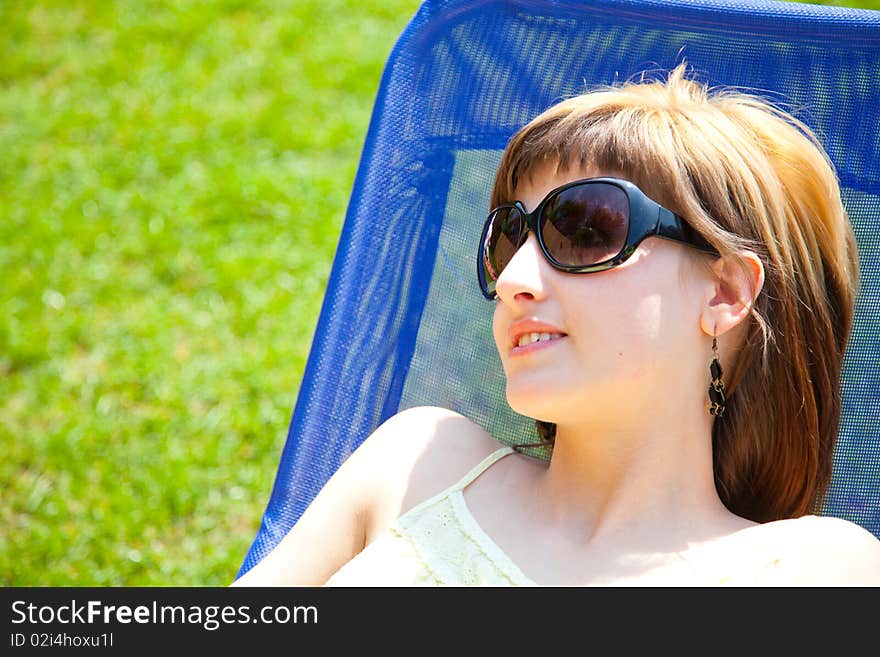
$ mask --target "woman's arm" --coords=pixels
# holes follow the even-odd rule
[[[427,405],[404,410],[389,418],[372,433],[331,477],[284,539],[262,560],[231,585],[240,586],[320,585],[362,550],[366,544],[403,510],[404,496],[408,500],[425,498],[463,473],[489,446],[498,444],[467,418],[447,409]],[[440,443],[448,446],[436,451],[432,446]]]
[[[271,552],[231,585],[238,586],[320,585],[336,570],[358,553],[364,546],[364,515],[369,512],[368,500],[363,495],[369,492],[364,476],[365,471],[363,454],[355,451],[328,481],[301,516],[296,524]]]

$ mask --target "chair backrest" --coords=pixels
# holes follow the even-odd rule
[[[852,520],[880,537],[880,325],[877,309],[880,292],[880,12],[777,2],[680,0],[426,0],[399,39],[384,72],[311,349],[272,494],[259,531],[240,570],[245,573],[285,535],[337,467],[383,421],[403,408],[436,404],[465,414],[507,444],[536,440],[534,421],[513,412],[505,401],[503,373],[490,331],[493,305],[482,297],[476,281],[476,251],[495,168],[512,132],[558,100],[594,85],[624,80],[644,71],[668,71],[684,57],[705,83],[746,88],[792,110],[819,135],[836,165],[859,244],[863,281],[842,383],[843,412],[832,483],[823,513]]]

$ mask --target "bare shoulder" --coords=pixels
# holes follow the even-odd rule
[[[401,411],[388,419],[366,440],[361,450],[365,455],[362,465],[381,472],[371,510],[367,541],[384,531],[398,516],[453,484],[489,454],[503,446],[473,420],[453,410],[435,406],[418,406]]]
[[[469,418],[453,410],[436,406],[419,406],[403,410],[390,417],[369,436],[358,450],[370,466],[379,467],[387,476],[396,473],[409,474],[423,464],[430,466],[429,470],[455,471],[458,463],[469,463],[474,458],[481,458],[502,446],[491,435]],[[419,472],[424,476],[429,476],[429,472]],[[437,474],[442,479],[443,471]]]
[[[497,449],[498,444],[476,424],[460,414],[438,407],[416,407],[400,412],[389,418],[371,433],[328,480],[294,526],[271,552],[234,584],[242,586],[321,584],[356,555],[394,520],[404,506],[432,494],[438,486],[449,485],[448,479],[458,476],[493,447]]]
[[[880,540],[860,525],[838,517],[809,515],[795,519],[769,523],[774,526],[774,536],[784,548],[779,564],[779,574],[785,583],[815,586],[880,586]]]

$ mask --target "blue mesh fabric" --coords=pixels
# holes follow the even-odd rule
[[[842,383],[843,415],[831,488],[823,513],[850,519],[880,536],[880,326],[876,309],[880,300],[880,86],[880,12],[776,2],[576,0],[427,0],[404,31],[386,65],[318,324],[269,504],[241,572],[258,562],[288,531],[337,467],[381,422],[402,409],[425,404],[449,407],[473,419],[505,443],[535,440],[534,421],[514,413],[505,401],[503,372],[491,333],[492,303],[485,301],[476,284],[476,250],[496,164],[513,131],[562,97],[649,71],[668,71],[684,56],[704,82],[751,90],[794,112],[818,133],[837,167],[859,244],[863,281]]]

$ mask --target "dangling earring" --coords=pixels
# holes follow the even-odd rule
[[[710,400],[708,403],[708,411],[711,415],[720,417],[724,414],[726,401],[724,393],[724,386],[722,380],[722,369],[718,359],[717,346],[717,338],[713,333],[713,358],[710,364],[711,381],[708,390]]]

